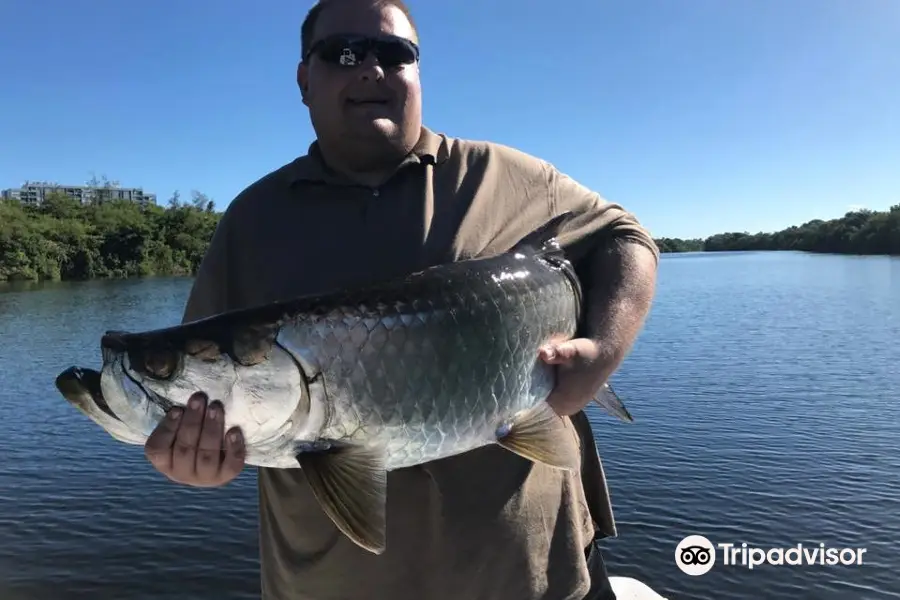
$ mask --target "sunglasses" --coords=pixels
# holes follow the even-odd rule
[[[382,67],[393,68],[414,63],[419,59],[419,47],[410,40],[397,36],[387,35],[375,37],[358,35],[342,34],[336,34],[324,38],[313,44],[305,56],[303,61],[308,61],[310,56],[314,54],[322,61],[332,65],[349,68],[362,64],[370,53],[374,55]]]

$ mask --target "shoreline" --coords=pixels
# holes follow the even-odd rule
[[[188,277],[196,274],[223,214],[215,211],[213,202],[200,193],[192,204],[183,204],[174,197],[168,206],[142,205],[127,201],[113,201],[96,204],[81,204],[64,195],[56,194],[47,197],[41,206],[27,206],[11,200],[0,200],[0,282],[8,285],[18,282],[121,280],[171,276]],[[885,211],[860,210],[846,213],[843,217],[827,220],[819,219],[771,233],[725,232],[702,238],[655,237],[654,241],[662,254],[737,252],[798,252],[852,256],[900,256],[900,207],[899,203]]]
[[[0,279],[0,292],[5,288],[43,286],[43,285],[100,282],[117,282],[168,279],[192,279],[197,275],[193,273],[156,273],[144,275],[140,274],[120,276],[103,276],[84,278],[36,278]],[[672,255],[672,256],[692,254],[719,255],[749,252],[772,253],[796,253],[823,256],[838,256],[864,258],[875,257],[894,259],[900,259],[900,253],[896,254],[849,252],[830,252],[813,250],[781,249],[734,248],[718,250],[660,250],[661,256]]]

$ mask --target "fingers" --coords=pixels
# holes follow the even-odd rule
[[[233,427],[227,434],[225,438],[225,448],[224,457],[220,469],[219,476],[222,481],[227,482],[234,478],[243,470],[245,462],[245,448],[242,433],[238,427]]]
[[[167,418],[160,422],[145,442],[145,455],[151,464],[162,473],[167,474],[172,471],[172,447],[177,433],[180,420],[183,412],[181,408],[174,407],[167,414]]]
[[[539,349],[539,355],[541,359],[550,364],[562,364],[571,363],[576,360],[591,362],[597,358],[599,354],[599,348],[597,343],[592,340],[585,338],[578,338],[572,340],[556,343],[546,344]]]
[[[196,393],[189,398],[186,411],[179,407],[172,408],[149,437],[145,445],[145,454],[153,466],[168,478],[179,483],[200,487],[209,487],[223,485],[238,475],[244,467],[245,450],[240,428],[233,428],[225,437],[224,432],[225,413],[222,405],[219,401],[208,402],[204,393]]]
[[[187,409],[181,419],[172,450],[172,466],[171,477],[177,481],[183,483],[193,482],[196,478],[196,462],[201,431],[206,413],[206,405],[207,401],[205,395],[201,393],[195,393],[188,400]]]
[[[570,344],[566,343],[548,344],[539,349],[540,358],[549,364],[563,364],[571,361],[577,354],[577,349]]]
[[[222,461],[222,447],[224,432],[224,410],[220,402],[212,401],[206,408],[199,435],[194,466],[197,478],[202,481],[217,481],[219,477],[219,472]]]
[[[549,364],[558,364],[563,361],[558,356],[555,345],[551,345],[547,345],[542,347],[538,351],[540,359]]]

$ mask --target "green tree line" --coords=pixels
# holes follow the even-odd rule
[[[29,280],[67,280],[195,274],[221,215],[207,195],[194,191],[189,201],[182,201],[177,191],[163,207],[101,198],[96,202],[83,204],[62,193],[51,192],[40,206],[24,205],[15,200],[0,200],[0,281]],[[721,233],[702,239],[660,238],[656,240],[662,252],[761,250],[795,250],[827,253],[900,255],[900,204],[885,211],[855,210],[838,219],[813,221],[772,233]]]
[[[31,280],[67,280],[138,277],[157,275],[190,275],[195,273],[221,215],[215,211],[214,202],[200,192],[193,191],[191,201],[182,202],[177,191],[165,207],[152,204],[142,205],[131,201],[104,199],[102,192],[98,201],[84,204],[63,193],[52,191],[39,206],[24,205],[17,200],[0,200],[0,281]]]
[[[900,203],[885,211],[862,210],[847,212],[843,217],[829,220],[816,219],[798,226],[794,226],[772,233],[733,232],[716,234],[704,239],[661,238],[656,240],[662,252],[720,251],[777,250],[788,250],[824,253],[870,255],[879,254],[900,256]]]

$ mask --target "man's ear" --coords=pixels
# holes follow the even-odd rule
[[[308,105],[307,97],[308,91],[308,66],[302,61],[298,63],[296,77],[298,87],[300,91],[302,100],[305,105]]]

